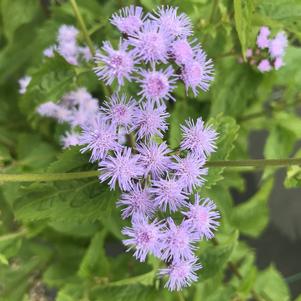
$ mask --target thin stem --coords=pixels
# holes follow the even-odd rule
[[[81,30],[84,38],[93,56],[95,55],[95,51],[92,40],[90,38],[87,28],[83,19],[80,13],[76,0],[70,0],[70,2],[76,18],[77,19]]]
[[[0,236],[0,242],[4,242],[5,241],[15,239],[15,238],[24,236],[27,232],[27,230],[25,229],[21,229],[19,232],[7,234],[2,236]]]
[[[63,181],[81,179],[86,178],[95,177],[99,175],[99,171],[92,170],[94,171],[73,172],[67,173],[45,173],[37,174],[33,173],[15,174],[0,174],[0,183],[9,182],[40,182]],[[301,158],[289,158],[287,159],[272,159],[268,160],[264,159],[252,160],[226,160],[207,162],[206,167],[214,168],[245,167],[254,167],[258,168],[273,167],[285,167],[295,165],[301,165]]]

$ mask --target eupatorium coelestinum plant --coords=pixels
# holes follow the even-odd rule
[[[181,125],[182,139],[179,149],[172,151],[164,140],[164,134],[168,128],[167,101],[177,101],[172,93],[177,84],[184,83],[186,91],[191,89],[196,96],[200,90],[207,91],[213,78],[213,64],[196,40],[192,38],[192,24],[187,15],[178,12],[178,8],[160,6],[151,14],[144,14],[141,7],[130,6],[122,9],[111,17],[111,22],[123,35],[115,50],[109,41],[104,41],[102,49],[96,53],[94,70],[98,77],[108,85],[116,81],[120,91],[126,80],[140,85],[139,100],[117,91],[98,107],[98,102],[83,87],[65,95],[59,103],[48,102],[38,106],[37,111],[40,115],[54,118],[61,122],[69,123],[71,130],[61,138],[64,149],[72,145],[83,145],[81,152],[91,152],[90,161],[98,163],[100,173],[99,180],[108,184],[111,190],[119,189],[121,193],[117,206],[121,207],[121,217],[130,219],[131,225],[123,229],[122,233],[127,238],[123,240],[129,251],[133,249],[135,258],[141,262],[145,261],[147,255],[153,255],[166,263],[167,268],[161,269],[159,274],[169,276],[166,285],[171,291],[179,290],[197,280],[196,271],[202,267],[194,254],[198,240],[214,238],[213,232],[219,224],[218,220],[220,216],[213,201],[198,194],[198,190],[204,182],[207,171],[205,164],[208,157],[216,148],[217,133],[211,125],[206,125],[200,116],[196,121],[189,119]],[[76,53],[76,28],[64,25],[59,29],[57,50],[71,64],[77,64]],[[171,217],[177,212],[179,213],[176,218]],[[73,47],[69,47],[70,40]]]

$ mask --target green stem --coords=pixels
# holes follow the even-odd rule
[[[94,171],[73,172],[67,173],[45,173],[37,174],[33,173],[15,174],[0,174],[0,183],[9,182],[40,182],[59,181],[63,181],[81,179],[86,178],[95,177],[99,175],[99,171],[92,170]],[[298,165],[301,166],[301,158],[289,158],[287,159],[272,159],[268,160],[264,159],[250,160],[224,160],[208,162],[206,163],[206,167],[215,168],[223,168],[250,167],[262,168],[269,167],[286,167],[294,165]]]
[[[85,40],[93,56],[95,55],[95,51],[92,40],[90,38],[87,28],[83,19],[80,13],[76,0],[70,0],[70,2],[76,18],[77,19],[81,30]]]
[[[20,230],[19,232],[7,234],[2,236],[0,236],[0,242],[3,242],[9,240],[16,239],[14,238],[25,236],[23,235],[27,234],[27,230],[25,229]]]

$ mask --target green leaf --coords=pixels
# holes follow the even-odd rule
[[[231,255],[237,244],[238,236],[238,231],[236,231],[231,235],[226,238],[228,239],[219,240],[219,245],[215,246],[216,245],[209,245],[207,244],[202,247],[201,243],[199,259],[202,264],[204,268],[200,272],[201,279],[207,279],[213,277],[217,274],[221,272],[226,265]]]
[[[242,234],[253,237],[258,237],[262,232],[268,223],[269,219],[269,215],[268,202],[270,193],[273,186],[273,179],[267,181],[263,184],[258,192],[249,200],[235,207],[234,208],[232,214],[232,223]]]
[[[4,254],[0,253],[0,263],[6,265],[8,265],[9,264],[8,260]]]
[[[288,287],[284,280],[282,276],[276,269],[274,266],[271,266],[259,274],[256,280],[255,286],[254,288],[256,292],[264,298],[268,300],[279,301],[286,301],[290,300],[290,296]]]
[[[101,185],[97,179],[87,180],[37,184],[33,184],[22,190],[22,196],[17,199],[14,203],[14,209],[17,218],[25,222],[45,219],[49,220],[86,221],[92,222],[103,218],[110,215],[111,208],[114,206],[117,199],[118,193],[108,189],[107,185]]]
[[[101,277],[108,276],[110,268],[108,260],[107,261],[104,246],[104,240],[106,236],[106,231],[102,231],[95,234],[91,241],[86,253],[80,265],[78,275],[83,278],[92,278],[96,276]]]
[[[253,9],[251,0],[234,0],[234,15],[236,30],[237,31],[240,43],[241,44],[242,56],[245,57],[247,47],[248,43],[248,35],[250,31],[251,22],[250,20],[251,14]]]
[[[225,116],[220,115],[215,118],[211,118],[207,124],[212,124],[213,128],[217,131],[218,135],[217,146],[217,150],[210,156],[209,162],[213,162],[219,160],[227,160],[230,154],[234,147],[234,143],[238,135],[239,127],[233,118]],[[206,182],[205,184],[206,190],[214,185],[219,181],[223,179],[222,175],[225,168],[209,168],[208,174],[206,177]]]
[[[286,177],[284,183],[285,187],[288,188],[292,188],[301,187],[301,167],[299,166],[290,166],[289,168],[288,166]],[[300,150],[296,153],[295,157],[297,158],[301,158],[301,150]]]
[[[16,0],[12,1],[8,0],[3,0],[0,2],[1,6],[0,7],[3,25],[3,29],[6,36],[10,41],[12,40],[15,30],[22,25],[30,22],[38,14],[42,14],[40,9],[39,4],[36,0],[25,0],[27,1],[20,0]]]

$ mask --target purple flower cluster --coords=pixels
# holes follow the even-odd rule
[[[122,192],[117,206],[121,208],[122,219],[131,219],[131,226],[123,228],[122,233],[127,237],[123,241],[128,250],[134,250],[134,257],[141,262],[145,261],[148,254],[155,256],[165,262],[169,267],[160,271],[160,275],[167,275],[169,279],[166,285],[170,290],[178,290],[197,280],[196,271],[201,268],[194,253],[197,247],[198,241],[202,239],[211,239],[218,224],[219,214],[213,202],[208,199],[201,199],[195,190],[204,183],[207,170],[204,166],[207,159],[216,148],[215,143],[218,135],[211,126],[207,126],[199,117],[196,122],[188,120],[182,126],[182,141],[176,153],[171,151],[164,139],[164,134],[168,127],[167,120],[169,115],[166,111],[166,106],[154,100],[148,99],[140,104],[133,99],[122,95],[115,94],[100,107],[96,120],[83,127],[80,143],[83,147],[82,152],[90,151],[91,155],[91,162],[98,162],[100,174],[99,178],[100,182],[107,182],[111,190],[118,189]],[[125,144],[119,142],[119,131],[126,134]],[[176,214],[182,216],[181,220],[176,222],[173,218]],[[159,219],[160,212],[169,217]],[[193,203],[189,202],[191,194],[194,199]]]
[[[36,111],[39,115],[56,119],[60,123],[66,123],[70,125],[70,131],[68,131],[61,137],[61,141],[63,148],[68,148],[71,146],[80,144],[80,129],[83,127],[88,126],[92,123],[96,123],[99,111],[99,107],[98,100],[92,97],[90,93],[84,88],[79,88],[75,91],[71,92],[67,94],[57,103],[50,101],[43,103],[37,107]]]
[[[138,83],[140,87],[139,95],[144,99],[150,100],[161,103],[166,100],[171,99],[175,101],[171,94],[175,88],[178,80],[183,81],[187,93],[190,88],[196,96],[199,89],[207,91],[213,78],[213,65],[211,59],[207,59],[207,55],[195,39],[190,38],[193,33],[191,21],[187,15],[183,13],[178,13],[178,8],[160,6],[152,13],[144,14],[142,8],[131,5],[130,7],[123,8],[113,15],[110,21],[123,35],[116,50],[109,41],[104,41],[101,51],[98,51],[95,57],[95,63],[98,65],[94,68],[95,74],[109,86],[116,80],[118,87],[124,85],[125,80]]]
[[[58,29],[57,40],[57,44],[51,46],[44,50],[43,55],[50,58],[53,57],[55,52],[57,52],[70,64],[74,65],[78,65],[82,61],[89,62],[92,58],[92,54],[87,46],[80,46],[77,41],[77,37],[79,32],[74,26],[70,25],[63,25]]]
[[[279,32],[273,37],[275,38],[270,38],[270,31],[268,27],[261,27],[257,37],[256,43],[257,47],[255,50],[251,49],[247,49],[246,57],[250,64],[257,65],[258,70],[263,73],[268,72],[274,69],[277,70],[281,68],[284,64],[283,59],[288,43],[286,34],[283,32]]]

